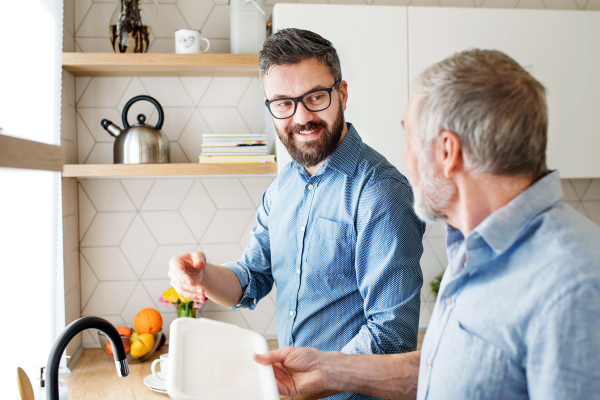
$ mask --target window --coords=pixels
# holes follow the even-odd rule
[[[5,360],[0,366],[0,375],[7,377],[8,393],[2,393],[5,398],[19,398],[15,368],[21,366],[33,382],[38,374],[37,366],[45,364],[51,347],[57,335],[64,327],[64,298],[63,294],[61,203],[60,173],[61,151],[56,145],[60,143],[60,133],[62,30],[62,0],[0,1],[0,129],[0,228],[0,278],[2,282],[0,317],[2,321],[0,340],[3,344]]]

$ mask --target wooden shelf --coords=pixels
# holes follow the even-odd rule
[[[62,175],[64,177],[114,177],[137,176],[171,176],[194,175],[234,175],[257,174],[277,174],[277,163],[244,163],[222,164],[214,164],[172,163],[170,164],[71,164],[64,165]]]
[[[223,76],[234,77],[239,76],[258,77],[258,54],[170,54],[148,53],[121,54],[111,53],[63,53],[62,63],[64,69],[77,76]]]

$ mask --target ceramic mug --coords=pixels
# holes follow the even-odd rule
[[[159,359],[154,360],[151,366],[151,370],[153,375],[157,378],[161,380],[166,381],[167,380],[168,368],[168,353],[166,354],[162,354]],[[160,364],[160,376],[155,370],[156,366],[159,362]]]
[[[175,44],[176,54],[201,54],[205,53],[209,50],[210,46],[210,42],[208,39],[200,37],[200,31],[184,29],[180,29],[175,32]],[[200,41],[205,41],[207,46],[204,50],[201,50]]]

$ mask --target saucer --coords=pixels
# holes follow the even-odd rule
[[[156,392],[164,394],[168,394],[169,393],[165,390],[161,390],[153,388],[154,387],[147,386],[148,388],[149,389]]]
[[[167,385],[166,381],[164,381],[158,378],[155,375],[151,374],[147,376],[146,376],[143,381],[146,386],[150,389],[156,391],[164,393],[166,393],[167,389]],[[159,371],[157,374],[161,374]]]

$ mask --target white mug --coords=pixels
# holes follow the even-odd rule
[[[166,354],[162,354],[159,359],[154,360],[151,366],[151,370],[153,375],[157,378],[161,380],[166,381],[167,380],[168,368],[168,353]],[[159,362],[160,364],[160,369],[161,375],[157,375],[159,374],[155,371],[156,366]]]
[[[204,54],[209,50],[210,46],[210,42],[208,39],[200,37],[200,31],[184,29],[180,29],[175,32],[175,44],[176,54]],[[206,42],[207,46],[204,50],[201,50],[200,42],[201,40]]]

